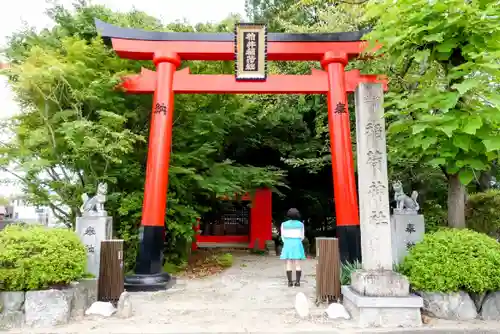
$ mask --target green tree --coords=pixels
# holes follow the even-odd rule
[[[389,140],[394,144],[391,149],[392,159],[416,159],[418,163],[439,167],[448,179],[448,226],[465,228],[464,206],[467,186],[482,171],[489,171],[493,161],[498,159],[500,147],[500,102],[498,86],[500,75],[500,27],[498,23],[498,1],[484,0],[463,1],[459,0],[430,1],[422,0],[404,0],[395,2],[383,0],[369,4],[366,18],[375,23],[374,29],[366,38],[381,45],[380,52],[389,64],[402,69],[397,84],[400,88],[387,94],[388,117],[391,121],[389,129]]]
[[[105,46],[95,30],[93,21],[95,17],[117,25],[160,31],[195,31],[192,26],[178,23],[164,26],[156,19],[138,11],[115,13],[101,6],[91,6],[82,1],[76,4],[72,12],[60,6],[50,8],[48,13],[55,22],[55,28],[39,32],[28,30],[12,36],[5,54],[12,66],[6,72],[23,112],[10,120],[7,129],[15,134],[8,142],[0,144],[0,168],[9,172],[21,182],[30,202],[40,205],[48,205],[61,220],[71,226],[79,213],[80,197],[83,192],[94,193],[96,184],[101,180],[109,183],[108,210],[115,218],[117,234],[127,241],[129,268],[133,263],[139,220],[141,214],[151,103],[151,96],[127,95],[115,89],[124,74],[140,72],[141,66],[153,68],[151,62],[138,62],[118,58],[110,48]],[[246,137],[260,140],[251,134],[263,119],[258,116],[260,109],[242,97],[217,95],[181,95],[176,98],[167,216],[168,246],[167,252],[176,253],[191,239],[193,220],[206,209],[206,201],[221,195],[247,191],[264,186],[272,187],[281,185],[284,178],[283,171],[264,163],[260,166],[235,162],[227,150]],[[188,62],[182,66],[190,66],[195,73],[232,73],[231,63],[219,62]],[[232,31],[231,23],[236,19],[231,18],[218,25],[198,25],[196,30],[213,31]]]

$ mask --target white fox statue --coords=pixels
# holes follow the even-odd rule
[[[86,193],[82,194],[82,198],[83,204],[80,209],[82,213],[87,215],[92,214],[106,214],[104,207],[106,201],[107,189],[107,183],[99,183],[97,188],[97,192],[95,196],[89,197]]]
[[[404,193],[403,186],[401,181],[395,181],[393,184],[393,188],[395,192],[394,197],[395,202],[396,200],[396,209],[401,212],[406,211],[415,212],[419,212],[420,207],[417,201],[418,196],[418,192],[414,190],[411,195],[411,197]]]

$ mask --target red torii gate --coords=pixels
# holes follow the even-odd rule
[[[96,26],[106,42],[110,42],[118,55],[123,58],[139,60],[153,60],[157,72],[143,69],[141,73],[124,78],[123,88],[130,93],[154,94],[142,216],[141,239],[135,275],[126,278],[127,286],[142,289],[165,287],[170,279],[168,273],[162,273],[161,256],[165,232],[164,227],[168,182],[168,172],[171,148],[172,120],[175,94],[200,93],[261,94],[327,94],[329,127],[338,233],[343,250],[347,249],[347,238],[359,248],[359,219],[349,117],[347,110],[347,93],[354,91],[360,82],[380,82],[386,85],[385,81],[376,75],[363,75],[357,70],[345,72],[345,67],[351,59],[358,57],[366,47],[366,43],[360,40],[364,32],[349,32],[318,34],[291,34],[271,33],[267,35],[267,61],[320,61],[324,71],[314,69],[310,75],[271,75],[260,81],[237,81],[233,75],[191,75],[188,68],[177,71],[182,60],[235,61],[235,35],[228,33],[187,33],[153,32],[117,27],[95,19]]]

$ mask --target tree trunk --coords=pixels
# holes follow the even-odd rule
[[[487,170],[489,171],[485,171],[481,172],[479,179],[477,183],[477,187],[479,192],[484,192],[490,189],[491,187],[492,170]]]
[[[465,186],[461,183],[458,174],[449,175],[448,182],[448,226],[455,228],[465,228],[465,201],[466,195]]]

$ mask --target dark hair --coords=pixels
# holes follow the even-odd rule
[[[291,220],[301,220],[301,216],[299,211],[295,208],[292,208],[288,210],[286,214],[286,217]]]

